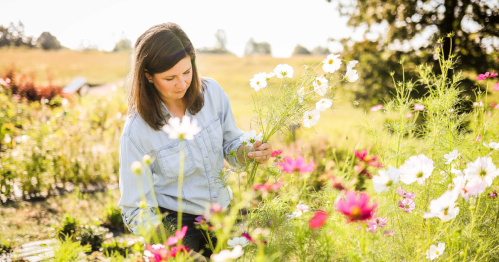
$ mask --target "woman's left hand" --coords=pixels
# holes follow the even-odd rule
[[[272,153],[272,147],[270,143],[269,142],[262,144],[262,142],[260,141],[256,141],[254,145],[255,147],[255,151],[248,153],[248,157],[262,164],[268,161],[269,160]]]

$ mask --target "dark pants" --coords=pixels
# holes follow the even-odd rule
[[[211,249],[209,247],[209,243],[207,234],[205,230],[200,229],[196,229],[195,218],[199,216],[190,214],[182,213],[182,227],[186,225],[188,227],[186,235],[182,241],[183,245],[196,252],[202,253],[202,255],[206,257],[210,257],[212,253]],[[178,212],[161,207],[159,207],[161,213],[168,213],[168,215],[164,218],[163,223],[164,224],[173,226],[175,230],[177,226],[178,216]],[[214,248],[217,243],[217,239],[213,236],[211,236],[211,240]]]

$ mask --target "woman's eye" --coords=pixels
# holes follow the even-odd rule
[[[183,74],[188,74],[192,71],[188,71]]]

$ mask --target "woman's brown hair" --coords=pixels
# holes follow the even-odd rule
[[[152,75],[169,70],[188,55],[190,57],[192,65],[192,81],[183,98],[187,103],[187,109],[193,116],[203,108],[204,100],[201,78],[198,73],[195,61],[196,57],[195,50],[191,42],[183,30],[177,24],[169,22],[153,26],[141,35],[137,40],[132,51],[131,56],[130,70],[127,77],[127,84],[126,88],[127,94],[128,110],[127,115],[132,116],[138,113],[154,130],[159,131],[162,126],[166,124],[166,113],[162,109],[162,101],[158,92],[153,83],[149,83],[145,75],[145,70]]]

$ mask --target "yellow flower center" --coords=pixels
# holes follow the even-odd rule
[[[487,172],[486,171],[482,169],[481,171],[480,169],[479,175],[483,177],[487,175]]]
[[[329,64],[332,64],[333,63],[333,59],[330,59],[329,62]]]
[[[439,251],[436,251],[435,254],[438,255],[439,255]]]
[[[258,84],[259,84],[259,81],[255,82]]]
[[[351,208],[350,212],[351,216],[356,218],[361,216],[361,209],[359,207],[355,206]]]
[[[418,172],[420,173],[417,173],[416,177],[417,175],[417,178],[419,178],[423,177],[423,172]]]
[[[309,115],[309,119],[312,119],[312,116]]]
[[[321,82],[319,81],[316,82],[318,83],[316,84],[321,85]]]

